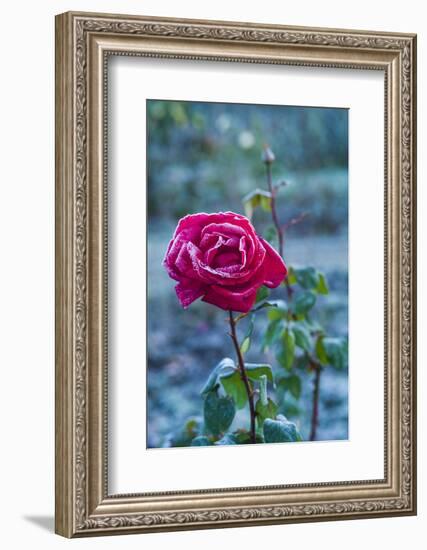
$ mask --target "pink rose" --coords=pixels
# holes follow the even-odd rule
[[[258,236],[249,220],[244,216],[230,212],[209,214],[201,213],[186,216],[180,220],[167,250],[163,263],[170,277],[178,282],[175,288],[177,296],[184,308],[200,297],[205,301],[225,310],[230,310],[247,313],[255,302],[257,289],[263,285],[272,288],[277,287],[284,279],[287,273],[287,268],[278,253],[265,240]]]

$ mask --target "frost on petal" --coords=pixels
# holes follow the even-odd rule
[[[208,221],[211,215],[204,213],[200,213],[196,214],[188,215],[180,219],[177,226],[174,235],[175,239],[180,233],[184,232],[187,240],[190,240],[194,242],[198,242],[201,230],[209,221]]]
[[[175,287],[176,294],[183,308],[186,308],[193,302],[204,294],[204,286],[200,283],[196,281],[188,279],[183,278]]]

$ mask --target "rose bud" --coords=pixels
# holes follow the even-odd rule
[[[272,164],[275,160],[275,156],[273,152],[268,146],[264,146],[264,149],[261,157],[263,162],[267,164]]]

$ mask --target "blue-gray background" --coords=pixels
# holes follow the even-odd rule
[[[263,145],[268,143],[277,157],[272,169],[274,182],[286,181],[277,198],[279,215],[283,223],[306,212],[305,220],[287,230],[284,254],[286,263],[298,266],[311,265],[327,274],[331,294],[318,298],[317,317],[332,335],[348,335],[348,111],[342,109],[229,104],[150,100],[147,102],[148,240],[148,447],[167,446],[171,432],[180,428],[188,417],[201,415],[202,403],[199,391],[210,371],[224,355],[234,357],[230,341],[226,334],[225,311],[197,301],[184,311],[180,306],[173,290],[174,282],[169,279],[161,264],[167,246],[179,218],[187,214],[201,211],[210,212],[230,210],[243,213],[242,197],[256,187],[266,188],[265,167],[261,160]],[[319,430],[317,439],[346,439],[348,434],[348,374],[329,368],[322,374]],[[308,372],[303,383],[303,395],[297,403],[289,396],[286,414],[298,423],[304,438],[308,437],[310,423],[312,382]],[[253,222],[260,235],[268,232],[271,222],[267,213],[256,212]],[[263,357],[256,339],[248,355],[248,360],[255,362]],[[280,298],[281,289],[274,295]],[[269,356],[274,368],[274,357]]]

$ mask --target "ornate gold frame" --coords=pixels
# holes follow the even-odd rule
[[[56,532],[66,537],[310,521],[416,514],[416,432],[415,415],[416,305],[415,130],[416,108],[416,36],[408,34],[288,27],[240,23],[185,20],[84,13],[66,13],[56,17],[56,403]],[[255,63],[292,64],[307,66],[361,68],[385,71],[385,174],[386,281],[385,448],[385,478],[380,480],[273,487],[131,495],[109,495],[107,486],[106,417],[106,293],[104,271],[106,259],[105,239],[106,63],[107,55],[128,55]]]

